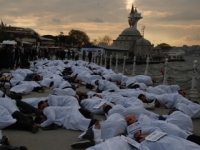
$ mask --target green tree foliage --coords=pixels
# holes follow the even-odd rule
[[[168,50],[172,49],[172,45],[171,47],[170,45],[166,43],[162,43],[157,45],[163,49],[161,50]]]
[[[73,29],[69,32],[69,36],[71,41],[74,47],[75,46],[80,47],[88,45],[91,45],[89,36],[84,32],[79,30],[73,30]]]

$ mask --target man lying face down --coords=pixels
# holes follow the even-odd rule
[[[66,129],[77,130],[85,131],[90,127],[96,122],[96,119],[88,119],[86,118],[82,115],[77,107],[65,107],[53,106],[49,106],[44,108],[43,112],[44,113],[34,119],[38,127],[47,127],[53,124],[53,123]],[[47,106],[47,104],[44,105]]]

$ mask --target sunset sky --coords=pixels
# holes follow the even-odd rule
[[[0,0],[0,18],[8,25],[20,27],[31,28],[33,29],[41,35],[47,34],[58,35],[61,31],[67,35],[71,29],[84,31],[90,37],[91,41],[98,38],[106,35],[110,36],[114,41],[124,29],[129,27],[128,22],[128,16],[129,15],[132,3],[144,17],[138,23],[138,30],[141,31],[142,26],[145,26],[145,38],[155,45],[164,42],[173,46],[192,45],[200,45],[200,0],[127,0],[33,0]]]

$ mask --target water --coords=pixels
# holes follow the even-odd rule
[[[168,71],[167,69],[168,80],[169,84],[177,84],[181,86],[181,88],[186,89],[190,89],[192,84],[192,79],[194,71],[193,70],[194,60],[196,60],[198,61],[197,66],[197,73],[196,71],[197,83],[196,87],[200,92],[200,57],[197,57],[185,56],[185,62],[168,62]],[[163,63],[159,63],[161,64],[149,64],[149,68],[148,75],[155,79],[157,84],[162,84],[163,80],[163,75],[161,74],[161,70],[164,69],[165,64]],[[146,67],[145,63],[144,65],[136,65],[135,70],[135,74],[138,75],[140,74],[144,74]],[[132,74],[133,65],[126,65],[125,73],[131,76]],[[121,64],[118,68],[119,72],[122,72],[122,66]],[[115,67],[113,65],[112,69],[114,70]]]

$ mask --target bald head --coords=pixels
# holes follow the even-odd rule
[[[131,115],[127,115],[126,114],[125,119],[128,125],[130,125],[138,121],[136,120],[135,116]]]

